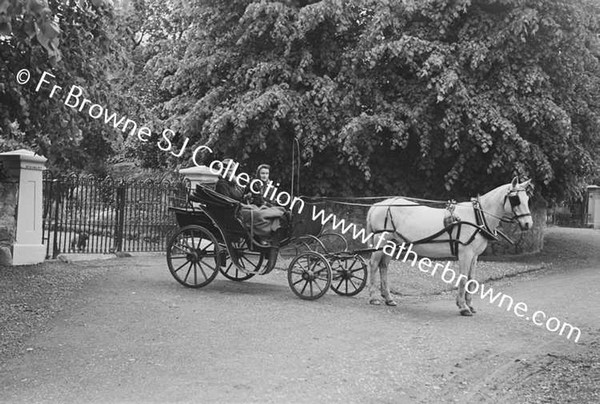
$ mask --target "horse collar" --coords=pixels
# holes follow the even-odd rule
[[[476,198],[472,198],[472,202],[477,226],[479,226],[479,229],[488,240],[498,240],[496,233],[496,231],[491,229],[488,224],[483,210],[481,206],[479,194]]]

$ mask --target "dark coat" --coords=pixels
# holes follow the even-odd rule
[[[264,195],[267,185],[261,181],[260,193],[256,193],[252,191],[250,184],[246,187],[245,193],[248,197],[249,203],[260,207],[264,205],[271,206],[270,201],[265,199]]]
[[[215,191],[230,198],[240,201],[242,200],[244,193],[244,189],[236,184],[225,179],[221,177],[217,182],[215,186]]]

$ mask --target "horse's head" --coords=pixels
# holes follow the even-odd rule
[[[508,192],[504,198],[504,209],[507,214],[511,215],[510,220],[517,221],[522,231],[532,229],[533,223],[532,216],[529,207],[529,201],[533,187],[530,179],[520,184],[518,181],[518,177],[515,177],[510,185]]]

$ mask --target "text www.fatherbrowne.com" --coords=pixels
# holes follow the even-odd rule
[[[392,258],[406,262],[411,259],[411,267],[418,266],[420,272],[428,273],[433,277],[438,273],[444,282],[458,287],[462,277],[466,282],[465,286],[467,293],[478,294],[482,300],[489,300],[490,305],[497,302],[498,308],[506,307],[507,311],[513,310],[516,316],[532,322],[537,326],[544,327],[551,332],[566,336],[569,340],[574,336],[574,341],[578,342],[581,335],[580,329],[555,317],[548,317],[544,311],[537,310],[529,317],[530,310],[527,304],[523,302],[515,303],[512,297],[501,292],[495,292],[492,287],[488,287],[484,284],[480,284],[477,280],[469,279],[463,273],[458,275],[450,266],[450,260],[445,264],[432,262],[428,257],[419,257],[413,250],[413,243],[407,246],[405,242],[399,245],[388,239],[381,250]],[[322,225],[331,224],[333,230],[337,230],[344,234],[349,233],[354,240],[359,240],[365,244],[369,243],[373,244],[374,234],[366,232],[364,228],[359,228],[353,223],[346,223],[344,219],[339,219],[333,214],[326,215],[325,211],[313,205],[312,220],[320,220]],[[386,233],[378,235],[378,241],[374,247],[379,250]]]

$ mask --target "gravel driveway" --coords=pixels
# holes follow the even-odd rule
[[[548,232],[544,253],[514,262],[482,263],[479,279],[501,279],[487,283],[513,297],[581,328],[583,335],[577,344],[516,317],[513,313],[475,299],[479,312],[472,318],[459,317],[453,292],[447,292],[444,283],[397,265],[390,278],[392,288],[398,295],[398,307],[368,306],[366,291],[351,299],[329,293],[316,302],[298,300],[288,287],[283,270],[239,284],[220,278],[201,290],[187,289],[172,280],[162,256],[136,257],[68,264],[55,262],[33,267],[0,269],[2,308],[0,312],[0,401],[13,403],[212,402],[292,402],[420,403],[435,402],[599,402],[600,362],[598,356],[600,290],[600,231],[551,228]]]

